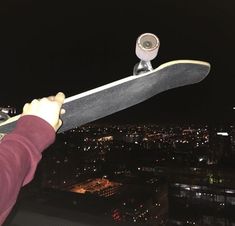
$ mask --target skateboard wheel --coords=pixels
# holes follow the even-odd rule
[[[138,37],[136,44],[136,54],[139,59],[145,61],[150,61],[156,57],[157,55],[160,44],[160,42],[157,36],[151,33],[144,33]]]

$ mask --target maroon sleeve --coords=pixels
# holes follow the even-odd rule
[[[9,134],[4,137],[1,141],[0,146],[0,225],[1,225],[11,210],[17,200],[17,196],[19,192],[20,188],[32,180],[37,166],[41,158],[41,152],[54,142],[55,138],[55,132],[52,126],[48,123],[39,117],[30,115],[26,115],[21,117],[17,122],[16,128]]]

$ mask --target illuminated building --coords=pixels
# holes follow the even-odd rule
[[[113,136],[103,136],[105,137],[98,138],[99,143],[100,142],[113,141]]]
[[[84,182],[74,185],[69,190],[69,191],[82,194],[88,193],[103,197],[107,197],[115,195],[121,189],[119,188],[123,185],[120,183],[108,181],[110,180],[103,178],[97,178],[95,179],[89,179]]]
[[[169,221],[171,226],[176,225],[235,225],[234,210],[235,212],[235,200],[234,177],[232,174],[214,170],[214,171],[196,168],[192,168],[191,170],[180,170],[172,171],[170,176],[168,192],[169,202]]]
[[[231,157],[231,144],[230,131],[230,127],[226,126],[227,127],[223,126],[224,127],[211,127],[210,130],[209,139],[209,143],[210,149],[212,156],[211,162],[214,164],[220,163],[220,162],[225,160]]]
[[[233,154],[235,154],[235,126],[231,126],[230,129],[231,129],[230,134],[231,148]]]

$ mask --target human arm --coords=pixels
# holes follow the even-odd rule
[[[15,129],[3,138],[0,144],[0,225],[2,224],[14,205],[21,187],[30,182],[33,178],[37,165],[41,158],[41,152],[54,142],[55,138],[55,133],[61,125],[62,123],[59,117],[64,99],[64,94],[58,93],[56,96],[52,96],[47,98],[43,98],[39,100],[33,100],[30,104],[25,104],[21,118],[18,121]]]

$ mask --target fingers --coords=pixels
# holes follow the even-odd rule
[[[58,130],[62,125],[62,121],[63,120],[59,119],[57,129],[55,130]]]
[[[61,104],[62,105],[64,103],[65,97],[64,93],[60,92],[58,92],[54,98],[54,100]]]
[[[64,93],[62,92],[58,92],[54,97],[53,95],[51,96],[46,97],[33,100],[33,101],[37,100],[40,101],[41,99],[45,99],[45,98],[51,101],[56,101],[63,104],[65,97]]]
[[[23,112],[22,115],[34,115],[39,117],[47,121],[57,132],[58,128],[62,125],[62,121],[59,116],[65,113],[65,109],[62,108],[63,102],[64,104],[65,97],[64,93],[60,92],[59,92],[54,96],[50,96],[32,100],[31,103],[26,103],[23,108]]]
[[[66,110],[62,108],[60,111],[60,113],[61,115],[66,113]]]
[[[55,100],[55,96],[48,96],[48,98],[47,96],[48,100],[53,101]]]
[[[54,127],[55,131],[57,131],[62,125],[62,120],[60,118],[57,123]]]
[[[29,103],[26,103],[23,108],[23,112],[27,112],[29,107]]]

